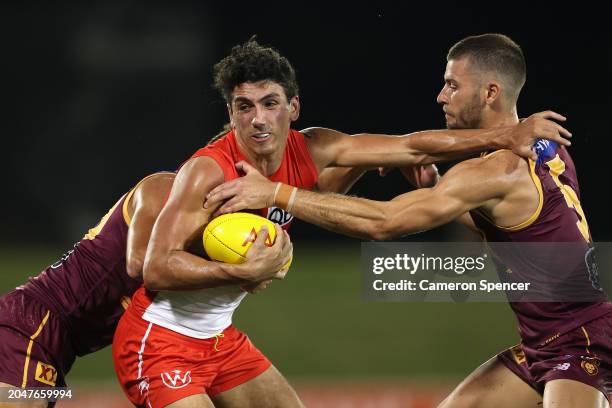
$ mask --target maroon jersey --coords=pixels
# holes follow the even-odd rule
[[[18,288],[47,307],[63,321],[67,328],[75,353],[80,356],[96,351],[110,344],[117,324],[122,314],[129,304],[131,296],[142,282],[129,278],[126,269],[126,250],[128,226],[130,222],[127,205],[132,192],[124,195],[102,219],[97,226],[92,229],[68,252],[58,261]]]
[[[612,311],[612,306],[599,286],[596,265],[593,259],[591,238],[586,218],[579,201],[580,195],[574,163],[566,149],[553,142],[541,140],[535,146],[539,158],[537,162],[529,160],[530,173],[539,194],[539,207],[529,219],[518,225],[511,227],[497,226],[478,210],[471,211],[473,220],[488,242],[534,243],[559,243],[539,246],[535,249],[524,250],[525,244],[503,245],[504,251],[496,251],[497,258],[505,267],[498,270],[501,279],[535,283],[535,290],[542,290],[544,296],[559,288],[576,293],[575,297],[564,296],[561,289],[559,297],[551,295],[554,301],[521,301],[511,297],[510,304],[517,317],[520,332],[523,342],[534,347],[545,344],[563,334]]]

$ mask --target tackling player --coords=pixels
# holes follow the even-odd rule
[[[0,387],[66,387],[65,378],[77,356],[84,356],[109,345],[120,317],[130,302],[130,297],[141,284],[142,266],[152,226],[160,211],[173,183],[175,173],[157,173],[145,178],[119,200],[94,228],[57,262],[26,283],[0,298]],[[210,286],[227,285],[253,285],[258,281],[282,276],[286,271],[278,273],[284,259],[290,254],[290,244],[283,233],[280,237],[280,244],[268,248],[263,245],[264,233],[249,253],[249,260],[240,266],[212,263],[211,270],[218,270],[215,275],[226,277],[209,281]],[[48,405],[46,401],[32,401],[19,406],[39,407]],[[16,407],[14,402],[6,403],[0,402],[0,407]]]
[[[574,243],[576,250],[558,253],[545,259],[497,253],[518,281],[535,282],[545,273],[554,282],[547,282],[552,287],[571,281],[591,301],[510,302],[518,321],[521,343],[486,362],[462,382],[440,406],[444,408],[469,407],[521,408],[526,407],[609,407],[607,397],[612,391],[612,304],[599,288],[596,269],[591,267],[589,253],[592,241],[585,214],[579,199],[580,195],[574,163],[564,146],[544,141],[537,144],[537,161],[523,159],[508,150],[500,150],[476,159],[464,161],[450,169],[434,188],[426,188],[398,196],[387,203],[338,195],[314,193],[268,181],[246,162],[239,163],[238,169],[247,173],[245,177],[219,186],[208,195],[209,206],[229,199],[220,209],[220,213],[275,205],[290,211],[297,217],[334,231],[365,238],[384,240],[433,228],[458,218],[482,232],[487,241],[520,242],[553,242]],[[445,84],[438,96],[449,128],[493,128],[518,122],[516,103],[526,77],[525,61],[521,48],[507,37],[498,33],[465,38],[450,49],[444,78]],[[559,276],[557,272],[572,265],[569,275]]]
[[[559,134],[568,135],[566,130],[545,118],[563,118],[550,112],[532,116],[522,123],[486,130],[457,130],[421,132],[397,137],[364,134],[353,137],[330,129],[312,128],[299,132],[289,128],[301,113],[295,72],[288,61],[274,50],[250,41],[233,49],[230,55],[215,66],[215,84],[226,100],[232,131],[199,151],[181,167],[169,198],[154,227],[144,265],[145,287],[136,292],[132,304],[120,322],[113,346],[115,365],[119,380],[131,401],[136,405],[184,407],[201,406],[233,406],[293,407],[302,405],[294,391],[268,360],[231,326],[232,315],[246,293],[229,287],[180,293],[163,291],[166,284],[180,282],[186,288],[199,287],[204,261],[184,251],[192,241],[201,236],[202,226],[208,222],[210,214],[203,206],[206,194],[219,184],[239,176],[234,164],[243,159],[254,165],[271,180],[310,189],[317,189],[318,173],[328,166],[399,166],[421,164],[454,158],[485,149],[511,146],[519,153],[531,155],[530,146],[537,135],[567,143]],[[261,213],[287,228],[292,220],[291,213],[276,207],[269,207]],[[290,201],[293,197],[281,195],[283,200]]]

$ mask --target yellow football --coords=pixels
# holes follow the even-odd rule
[[[268,236],[265,242],[267,246],[272,246],[276,238],[276,231],[273,222],[263,217],[254,214],[241,212],[222,215],[211,220],[206,227],[203,234],[203,243],[205,251],[212,260],[228,263],[243,263],[246,259],[246,253],[256,239],[262,227],[266,226],[268,230]],[[283,268],[289,268],[291,260]]]

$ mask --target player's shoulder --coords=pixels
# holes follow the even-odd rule
[[[495,151],[483,154],[481,157],[477,158],[477,165],[490,170],[497,169],[504,172],[510,171],[514,169],[519,169],[524,166],[527,166],[527,161],[514,153],[510,150],[506,149],[501,149]]]
[[[515,154],[510,150],[503,149],[481,155],[480,157],[465,160],[452,167],[447,173],[449,174],[458,173],[468,173],[473,177],[482,177],[488,179],[495,177],[501,177],[508,176],[515,172],[520,170],[523,166],[527,166],[527,162]]]
[[[179,170],[176,178],[181,180],[189,185],[196,186],[202,183],[207,184],[220,184],[225,180],[224,169],[217,159],[207,156],[198,156],[190,159],[183,164]],[[226,163],[226,166],[234,166],[234,162],[230,163]]]
[[[156,191],[162,189],[166,190],[174,181],[176,174],[175,172],[165,171],[161,171],[152,174],[146,177],[139,182],[136,187],[137,190],[147,192],[152,191]]]
[[[338,131],[333,129],[321,127],[310,127],[301,130],[300,132],[309,140],[320,139],[327,139],[337,137],[344,135],[344,133]]]
[[[520,157],[508,149],[501,149],[490,152],[486,152],[482,154],[479,158],[486,162],[494,163],[503,161],[504,162],[513,162],[520,159]]]

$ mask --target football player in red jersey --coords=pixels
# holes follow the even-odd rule
[[[180,168],[167,204],[155,224],[144,264],[145,289],[137,291],[132,304],[120,322],[114,342],[114,358],[119,380],[131,401],[138,405],[185,407],[194,406],[280,406],[285,407],[302,406],[295,393],[276,369],[231,323],[232,314],[245,294],[230,289],[204,290],[189,294],[161,291],[168,282],[180,281],[187,287],[198,287],[201,282],[211,278],[207,261],[190,254],[184,250],[201,232],[201,226],[208,222],[210,214],[203,206],[206,194],[219,184],[240,176],[234,167],[237,161],[246,160],[272,180],[311,189],[318,188],[318,174],[328,166],[397,166],[424,164],[463,156],[472,152],[495,148],[509,147],[524,155],[532,155],[530,148],[535,137],[543,136],[566,144],[561,134],[568,136],[567,131],[547,118],[562,118],[550,112],[532,116],[524,122],[494,129],[429,131],[396,137],[366,134],[353,137],[330,129],[312,128],[299,132],[289,128],[301,113],[295,72],[288,61],[274,50],[251,41],[233,48],[231,54],[215,66],[215,84],[226,100],[232,131],[196,153]],[[262,214],[286,227],[291,223],[291,214],[277,207],[269,207]],[[184,349],[205,354],[206,360],[185,354]]]
[[[480,158],[463,161],[449,170],[434,188],[425,188],[399,196],[388,202],[382,202],[330,194],[325,195],[270,182],[244,161],[237,166],[248,175],[217,187],[207,196],[211,206],[228,199],[220,209],[221,213],[275,205],[290,210],[294,216],[337,232],[379,240],[420,232],[459,219],[484,234],[488,242],[536,242],[571,243],[573,250],[556,254],[546,259],[514,256],[510,253],[497,253],[518,281],[533,282],[539,280],[542,271],[549,273],[551,287],[569,282],[586,297],[578,299],[552,299],[546,302],[512,301],[511,306],[517,318],[522,342],[489,360],[470,375],[440,404],[440,408],[481,407],[520,408],[527,407],[600,408],[609,407],[608,396],[612,391],[612,305],[598,285],[598,277],[589,260],[592,240],[584,211],[581,206],[575,166],[567,150],[555,142],[541,141],[536,146],[536,160],[522,158],[507,150],[499,150]],[[444,78],[445,84],[437,99],[443,108],[448,127],[454,129],[477,127],[489,129],[519,123],[516,104],[526,77],[524,56],[519,46],[506,36],[499,34],[485,34],[462,39],[449,50]],[[279,196],[278,191],[285,191],[294,198],[288,201]]]
[[[165,172],[148,176],[122,197],[102,219],[97,226],[93,228],[61,259],[27,282],[0,298],[0,387],[66,387],[65,378],[77,356],[84,356],[110,345],[118,322],[135,290],[141,286],[142,267],[151,229],[170,191],[176,174]],[[260,281],[283,277],[286,271],[280,271],[282,260],[290,256],[291,246],[287,236],[278,228],[276,233],[281,233],[278,243],[269,248],[262,244],[266,234],[261,234],[249,253],[248,261],[242,265],[216,264],[211,267],[225,270],[227,276],[233,276],[232,280],[210,282],[211,286],[224,285],[240,285],[255,291]],[[41,407],[54,405],[43,400],[23,399],[21,404],[0,401],[0,407]],[[5,389],[2,396],[7,397]]]

